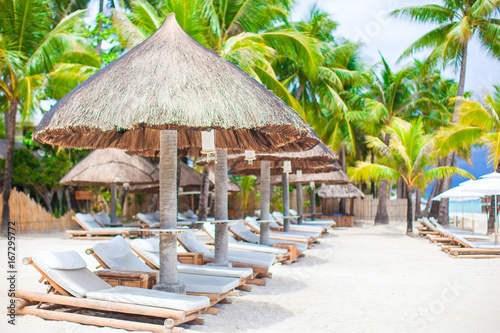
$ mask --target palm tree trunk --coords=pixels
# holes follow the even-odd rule
[[[439,192],[439,191],[441,184],[441,179],[436,179],[432,190],[427,203],[424,213],[428,215],[430,212],[433,205],[433,203],[439,204],[439,203],[432,200]]]
[[[421,192],[420,188],[416,188],[415,192],[416,196],[415,201],[415,218],[417,218],[417,219],[423,216],[421,209]]]
[[[488,214],[487,233],[491,234],[495,232],[495,203],[494,205],[495,200],[495,196],[490,196],[490,205],[488,209]],[[497,167],[495,170],[496,172],[500,172],[500,163],[498,163]],[[497,203],[498,201],[498,196],[497,198]]]
[[[343,144],[341,147],[341,163],[342,171],[346,172],[346,164],[345,147]],[[341,214],[345,214],[346,200],[344,199],[340,199],[339,206],[339,213]]]
[[[110,193],[111,197],[110,202],[110,213],[111,223],[116,224],[117,222],[117,185],[116,183],[112,183],[111,185],[110,183]]]
[[[412,189],[409,187],[407,187],[407,227],[406,234],[410,234],[413,233],[413,215],[412,196]]]
[[[467,54],[468,42],[464,42],[461,53],[462,58],[461,61],[461,65],[459,83],[457,91],[457,97],[464,97],[465,84],[465,80],[467,61]],[[444,225],[449,225],[449,199],[442,199],[440,202],[438,222]],[[458,124],[460,120],[460,106],[461,100],[456,100],[452,121],[453,124]],[[451,189],[451,178],[444,178],[441,188],[441,192]],[[455,152],[451,152],[446,158],[446,166],[453,166],[455,161]]]
[[[227,176],[227,150],[221,149],[216,149],[215,182],[215,217],[216,221],[228,221],[228,200],[227,183],[228,185]],[[229,266],[231,265],[228,260],[228,223],[217,223],[215,229],[215,260],[213,264],[219,266]]]
[[[288,173],[283,172],[282,177],[282,185],[283,207],[283,216],[286,217],[290,216],[289,209],[290,209],[289,184]],[[286,232],[290,231],[290,220],[287,218],[285,218],[283,222],[284,224],[284,232]]]
[[[388,192],[387,185],[387,180],[381,180],[379,184],[379,190],[377,210],[374,223],[377,224],[389,224],[389,219],[387,209]],[[384,141],[385,144],[388,145],[390,136],[387,134],[385,134]]]
[[[311,183],[310,189],[310,193],[311,211],[311,219],[314,220],[316,216],[316,188],[314,184],[315,183]]]
[[[261,191],[260,202],[260,209],[261,211],[260,218],[262,221],[271,220],[270,207],[271,192],[270,175],[270,161],[261,161],[261,183],[260,187]],[[269,223],[261,223],[260,238],[259,243],[265,245],[269,244]]]
[[[209,197],[209,168],[207,167],[204,171],[202,175],[202,183],[200,191],[200,195],[198,213],[198,221],[206,221],[207,217],[208,195]]]
[[[167,130],[162,130],[160,133],[160,161],[159,165],[160,171],[159,179],[160,183],[160,228],[165,229],[176,229],[177,225],[177,195],[176,191],[177,157],[177,131]],[[170,233],[160,233],[160,257],[159,280],[158,284],[153,287],[155,289],[184,294],[186,286],[177,280],[177,238],[176,234]]]
[[[301,182],[297,182],[296,189],[297,189],[296,193],[297,199],[297,213],[298,217],[297,222],[298,224],[302,224],[303,220],[303,215],[302,217],[303,211],[303,201],[302,184]]]
[[[2,235],[6,236],[8,233],[8,228],[10,220],[9,200],[11,191],[13,170],[14,154],[15,133],[16,117],[18,106],[18,100],[10,100],[10,110],[8,111],[8,115],[6,124],[7,130],[6,129],[7,145],[7,155],[5,165],[5,170],[3,186],[3,203],[2,216],[1,229]]]
[[[99,55],[101,54],[102,40],[100,37],[100,32],[98,34],[98,43],[96,47],[96,51]],[[104,9],[104,0],[100,0],[99,3],[99,14],[102,14]],[[100,21],[99,24],[99,31],[103,31],[102,30],[102,21]]]
[[[375,197],[375,182],[373,181],[371,181],[371,193],[373,197],[374,199]],[[371,164],[374,164],[375,162],[375,155],[373,149],[370,150],[371,154]]]

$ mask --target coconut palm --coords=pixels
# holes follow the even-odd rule
[[[364,104],[369,115],[366,119],[363,125],[364,132],[373,136],[380,136],[385,145],[389,145],[390,134],[383,132],[383,128],[391,124],[395,117],[412,117],[412,95],[414,91],[412,76],[412,69],[408,67],[394,73],[382,55],[382,60],[383,70],[379,76],[372,70],[372,81],[369,85],[369,91],[365,94]],[[375,224],[385,224],[389,223],[389,219],[387,211],[387,179],[381,179],[379,186],[379,198],[375,220]]]
[[[435,139],[430,135],[425,134],[421,117],[409,123],[399,118],[394,118],[389,126],[385,126],[384,131],[389,138],[387,143],[378,137],[368,136],[367,139],[369,147],[373,148],[382,156],[378,163],[358,162],[355,167],[349,170],[349,174],[354,180],[365,181],[369,179],[380,180],[392,180],[403,179],[407,189],[407,234],[412,233],[413,227],[412,192],[417,188],[423,189],[428,182],[438,178],[449,177],[456,174],[466,177],[473,178],[470,174],[460,168],[443,166],[431,168],[436,162],[433,152],[435,151]]]
[[[407,57],[427,48],[432,50],[427,60],[429,64],[440,62],[444,64],[452,63],[456,68],[460,68],[459,81],[457,96],[464,96],[465,81],[468,47],[474,36],[484,50],[496,59],[500,59],[500,20],[496,16],[500,10],[500,0],[464,0],[460,1],[442,0],[440,4],[429,4],[421,6],[407,7],[393,11],[392,15],[420,23],[427,24],[434,24],[438,26],[417,40],[403,53],[402,57]],[[440,223],[446,223],[448,215],[448,199],[441,199],[439,218]],[[459,100],[457,100],[452,119],[453,124],[458,124],[460,117]],[[452,151],[446,158],[446,165],[452,166],[456,156]],[[445,191],[451,187],[451,179],[444,179],[440,190]]]
[[[483,103],[468,98],[462,100],[461,109],[461,117],[460,126],[457,130],[457,140],[466,145],[476,142],[487,147],[489,152],[488,161],[496,172],[500,172],[500,86],[494,86],[494,91],[487,95]],[[488,232],[494,232],[494,204],[492,199],[488,223]]]
[[[0,110],[5,113],[6,134],[8,145],[4,181],[2,221],[2,232],[6,233],[10,215],[8,203],[12,181],[16,116],[20,110],[23,119],[34,110],[38,109],[39,101],[46,98],[61,98],[79,83],[99,69],[100,65],[99,61],[78,30],[81,27],[83,12],[75,12],[61,19],[57,26],[50,12],[50,8],[47,2],[41,0],[25,1],[0,0],[0,63]]]

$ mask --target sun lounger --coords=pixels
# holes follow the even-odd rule
[[[308,236],[304,236],[303,234],[298,234],[294,232],[285,232],[269,231],[269,238],[272,239],[288,241],[304,243],[311,247],[317,240],[316,238]],[[245,224],[254,232],[260,235],[260,224],[252,219],[247,217],[245,220]]]
[[[474,233],[474,234],[470,231],[459,229],[446,228],[438,223],[424,217],[421,222],[426,228],[419,230],[419,234],[425,235],[430,241],[437,243],[450,243],[454,235],[459,235],[466,239],[471,240],[488,241],[490,238],[486,235],[478,233]]]
[[[140,221],[141,224],[149,228],[159,228],[160,224],[158,220],[156,220],[153,214],[142,213],[138,213],[133,217]]]
[[[310,220],[303,219],[303,221],[300,225],[314,225],[322,227],[331,228],[333,228],[336,224],[336,222],[331,219],[314,219],[310,218],[312,219]],[[290,209],[289,211],[290,215],[298,218],[298,214],[296,210]],[[299,224],[298,223],[297,219],[291,219],[292,223],[297,224]],[[307,214],[303,214],[303,216],[307,216]],[[282,215],[281,211],[279,213]],[[309,216],[313,216],[312,214]]]
[[[316,234],[321,238],[323,234],[328,232],[327,229],[329,228],[323,225],[300,224],[291,224],[290,226],[290,230],[293,231],[304,232],[308,232]],[[274,211],[272,215],[278,224],[279,224],[280,228],[284,226],[284,222],[283,215],[281,212]]]
[[[154,270],[150,267],[134,254],[129,244],[120,235],[109,241],[95,244],[92,249],[87,250],[87,254],[93,254],[103,268],[121,271],[146,272],[151,272]],[[211,298],[211,305],[223,300],[228,296],[230,292],[239,286],[244,283],[244,279],[237,278],[194,274],[178,273],[178,281],[184,283],[187,295],[202,295]]]
[[[128,227],[103,227],[97,223],[92,215],[88,214],[76,213],[73,219],[81,226],[83,230],[66,230],[66,233],[70,234],[73,239],[86,239],[91,237],[94,238],[100,238],[102,239],[116,236],[117,235],[121,235],[124,237],[138,237],[142,235],[138,228]]]
[[[290,264],[297,261],[298,257],[300,254],[297,249],[297,246],[293,244],[287,244],[276,242],[275,246],[264,245],[258,244],[252,244],[244,242],[240,242],[235,239],[232,235],[228,233],[228,246],[230,250],[241,251],[258,252],[267,253],[271,253],[276,255],[276,260],[284,264]],[[215,241],[215,226],[208,222],[204,222],[203,227],[204,231],[210,236],[213,241]]]
[[[305,237],[308,238],[312,238],[315,240],[314,241],[321,237],[321,233],[317,232],[307,232],[301,231],[291,230],[285,233],[289,236],[292,235],[299,236],[303,238]],[[279,233],[283,233],[284,228],[282,224],[280,224],[275,220],[276,221],[271,221],[269,224],[271,230],[276,232]],[[254,230],[254,226],[258,226],[259,224],[257,221],[256,217],[252,217],[248,216],[245,218],[245,222],[253,223],[251,227],[253,231],[260,233],[260,226],[258,230],[259,231]]]
[[[442,246],[442,250],[448,253],[454,257],[482,258],[487,258],[500,257],[500,245],[493,243],[495,242],[485,241],[474,242],[467,239],[460,235],[454,235],[453,239],[451,244],[447,246]]]
[[[42,275],[41,283],[45,279],[50,288],[47,294],[18,290],[16,292],[16,315],[32,315],[51,320],[69,321],[89,325],[118,328],[132,331],[173,332],[182,332],[182,329],[174,327],[183,323],[202,323],[202,319],[197,319],[203,310],[210,306],[209,297],[184,295],[154,290],[122,286],[113,287],[87,269],[85,261],[74,251],[61,252],[57,253],[44,251],[36,253],[32,258],[26,258],[22,261],[26,264],[32,264]]]
[[[229,227],[230,232],[238,239],[242,241],[254,244],[258,244],[260,241],[260,236],[251,231],[251,229],[243,223],[238,223]],[[302,253],[309,248],[306,243],[288,241],[284,240],[269,239],[269,244],[273,245],[274,244],[296,244],[298,253]],[[234,236],[232,242],[235,242]]]
[[[246,267],[230,267],[212,266],[192,264],[186,264],[178,263],[177,267],[179,273],[197,274],[204,275],[219,276],[237,278],[241,279],[242,283],[237,288],[242,290],[250,291],[251,287],[244,284],[253,284],[255,275],[252,268]],[[154,237],[143,239],[134,239],[130,244],[133,250],[148,266],[155,270],[158,270],[160,265],[159,250],[159,238]]]
[[[238,251],[228,251],[228,257],[233,267],[251,267],[257,275],[255,277],[271,277],[272,275],[269,271],[269,269],[276,260],[275,254]],[[210,250],[197,240],[195,234],[190,230],[178,235],[178,241],[188,252],[197,253],[202,253],[204,262],[205,263],[213,262],[215,258],[215,251]]]

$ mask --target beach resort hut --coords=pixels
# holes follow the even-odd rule
[[[138,156],[131,156],[122,150],[111,148],[106,149],[98,149],[92,152],[73,167],[60,181],[60,185],[87,186],[109,186],[111,195],[110,206],[110,216],[112,225],[117,223],[117,186],[126,186],[134,184],[147,184],[154,183],[159,181],[159,172],[157,167],[145,158]]]
[[[178,153],[184,156],[198,156],[203,152],[215,153],[216,163],[215,208],[216,228],[215,265],[228,265],[227,234],[227,152],[302,150],[312,148],[319,140],[304,120],[291,108],[234,64],[223,59],[194,40],[181,28],[171,12],[159,29],[145,41],[95,74],[64,97],[45,115],[34,134],[34,139],[39,142],[73,148],[95,149],[111,147],[130,151],[138,154],[160,156],[160,280],[155,289],[184,293],[183,285],[177,281],[177,233],[185,231],[176,229],[177,221],[177,163]]]

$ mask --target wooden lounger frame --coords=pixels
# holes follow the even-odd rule
[[[210,300],[210,308],[206,312],[210,314],[217,314],[219,309],[217,308],[212,308],[215,304],[219,303],[223,303],[230,304],[231,300],[227,299],[228,296],[238,296],[238,292],[233,290],[222,294],[216,293],[201,293],[185,292],[189,295],[202,296],[207,296]],[[98,261],[100,265],[95,268],[111,269],[92,249],[87,249],[85,252],[89,255],[91,255]],[[109,282],[113,287],[113,283]],[[240,280],[240,285],[242,282]],[[244,280],[243,283],[244,285]]]
[[[260,278],[272,278],[272,274],[266,266],[254,265],[238,262],[231,261],[232,267],[248,267],[253,269],[255,278],[249,281],[247,278],[246,284],[253,284],[258,285],[265,286],[266,284],[265,280],[257,279]],[[177,239],[181,245],[186,251],[191,253],[190,249],[178,238]],[[214,259],[207,258],[203,256],[203,264],[209,263],[214,261]]]
[[[66,321],[89,325],[118,328],[120,329],[159,332],[183,332],[183,328],[174,327],[183,323],[198,324],[203,324],[204,320],[199,317],[203,309],[188,311],[177,310],[148,306],[73,297],[45,274],[42,270],[33,263],[32,258],[24,258],[23,263],[32,265],[43,276],[39,281],[49,285],[48,294],[18,290],[16,292],[16,315],[33,315],[44,319]],[[144,322],[134,321],[134,315],[152,317],[163,320],[163,325]],[[82,315],[76,312],[87,309],[104,313],[106,317],[86,313]],[[109,318],[108,316],[119,313],[127,314],[127,320]]]

